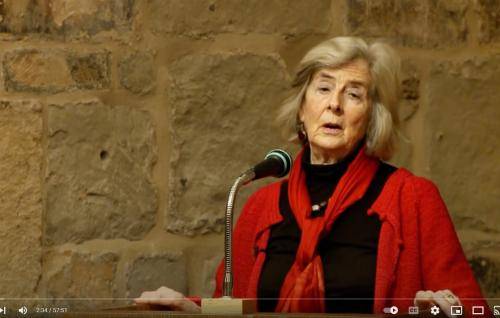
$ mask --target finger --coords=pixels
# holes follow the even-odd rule
[[[184,295],[170,288],[163,286],[157,290],[157,291],[162,298],[173,298],[171,299],[180,298],[184,298]]]
[[[138,298],[134,299],[136,304],[144,304],[159,305],[163,306],[168,307],[168,310],[180,311],[196,313],[200,313],[202,308],[195,303],[189,300],[185,299],[181,299],[161,298],[151,297],[153,298]]]
[[[424,310],[429,308],[435,304],[433,300],[433,292],[428,290],[429,291],[418,291],[416,294],[414,301],[415,306],[417,306],[421,309],[425,309]]]
[[[452,304],[445,298],[446,294],[442,291],[438,291],[434,293],[434,297],[433,298],[437,305],[440,307],[441,311],[445,313],[447,317],[451,317],[451,306]]]
[[[424,291],[420,290],[422,291],[418,291],[415,296],[414,302],[418,302],[422,303],[427,302],[431,302],[432,300],[432,292],[430,291]]]
[[[178,310],[178,299],[169,298],[165,298],[163,297],[161,298],[153,299],[149,302],[152,304],[160,305],[169,307],[173,309],[174,310]]]
[[[148,292],[144,292],[141,296],[141,298],[135,299],[135,302],[141,304],[152,304],[165,306],[170,307],[174,307],[174,310],[181,307],[181,303],[178,301],[182,301],[182,298],[179,298],[178,295],[180,293],[171,293],[165,290],[162,290],[163,294],[161,294],[158,290],[156,291]]]
[[[161,298],[157,299],[150,299],[149,302],[151,304],[159,305],[168,307],[169,310],[177,311],[192,312],[200,312],[202,308],[197,305],[197,304],[190,300],[185,298]]]
[[[181,293],[168,287],[162,286],[156,291],[161,295],[161,299],[156,303],[169,306],[173,310],[178,310],[188,312],[200,312],[201,308],[197,304],[192,301],[188,299]]]
[[[170,298],[169,292],[170,290],[169,289],[164,287],[160,287],[160,288],[154,291],[147,291],[143,292],[139,298],[136,298],[137,301],[144,303],[148,303],[148,302],[157,300],[161,298]]]
[[[169,297],[172,295],[162,295],[158,291],[152,291],[144,292],[142,293],[140,298],[138,298],[134,299],[135,302],[139,304],[153,304],[165,306],[171,306],[173,302],[173,301],[178,299],[178,297]]]
[[[159,296],[157,292],[155,291],[145,291],[147,292],[143,292],[140,297],[135,299],[134,301],[142,303],[148,303],[150,299],[159,298]]]
[[[142,304],[159,305],[169,307],[175,307],[175,301],[177,301],[177,299],[174,300],[170,298],[151,297],[149,298],[138,298],[134,299],[135,303],[138,304]]]
[[[180,308],[177,310],[181,310],[185,312],[190,312],[197,313],[201,312],[201,307],[197,305],[197,304],[190,300],[185,298],[181,302],[180,300],[177,308]]]
[[[143,292],[139,298],[133,300],[138,304],[152,304],[166,306],[171,310],[178,310],[188,312],[200,312],[202,308],[189,299],[185,298],[183,294],[164,286],[162,286],[155,291],[151,291]]]
[[[134,301],[135,303],[140,304],[145,304],[154,303],[157,298],[152,298],[152,297],[150,298],[135,298]]]
[[[444,293],[452,296],[453,296],[454,300],[455,298],[456,303],[453,305],[459,305],[461,306],[462,304],[458,296],[454,294],[451,290],[447,289],[443,290]]]
[[[422,290],[418,291],[417,290],[415,297],[415,299],[423,299],[425,296],[426,292]]]

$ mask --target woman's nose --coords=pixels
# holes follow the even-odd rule
[[[342,100],[341,92],[337,91],[338,90],[333,90],[330,97],[328,101],[328,108],[335,112],[337,112],[341,110],[341,106]]]

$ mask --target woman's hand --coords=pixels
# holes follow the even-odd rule
[[[447,290],[441,290],[434,292],[429,290],[425,291],[418,291],[415,296],[414,301],[414,305],[419,307],[420,310],[427,310],[435,305],[439,307],[441,311],[445,313],[447,317],[452,317],[451,312],[451,306],[460,306],[462,305],[458,297],[451,292],[452,291],[445,289]]]
[[[170,309],[176,311],[181,311],[188,312],[197,313],[201,312],[201,307],[192,301],[186,298],[183,294],[169,288],[165,287],[161,287],[154,291],[147,291],[142,293],[140,297],[134,300],[136,304],[149,304],[166,306]]]

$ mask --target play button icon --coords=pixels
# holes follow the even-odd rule
[[[6,308],[6,307],[0,307],[0,314],[6,315],[6,311],[7,313]]]

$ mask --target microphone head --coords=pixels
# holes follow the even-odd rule
[[[264,160],[271,158],[280,160],[282,163],[283,170],[277,177],[279,178],[285,176],[290,172],[293,161],[291,157],[286,151],[279,149],[275,149],[271,151],[265,156]]]

